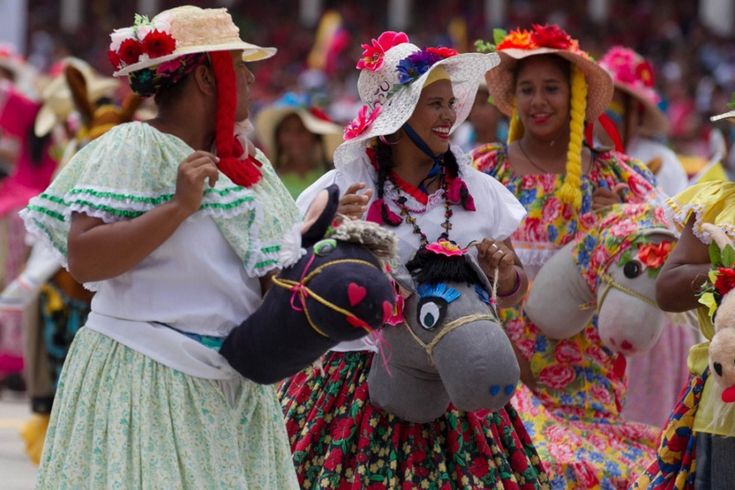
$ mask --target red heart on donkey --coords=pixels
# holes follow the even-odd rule
[[[347,290],[349,303],[352,308],[364,300],[367,294],[366,288],[363,287],[355,283],[351,282],[348,286]]]

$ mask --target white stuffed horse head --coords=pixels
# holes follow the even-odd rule
[[[666,315],[657,306],[655,300],[655,281],[659,271],[677,240],[677,235],[669,228],[662,209],[649,204],[624,204],[615,206],[595,228],[579,236],[556,253],[539,271],[525,306],[525,312],[544,334],[553,339],[568,338],[582,331],[593,319],[596,312],[598,331],[603,344],[611,350],[628,355],[648,350],[657,342],[665,323]]]

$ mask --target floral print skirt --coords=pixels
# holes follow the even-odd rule
[[[555,489],[628,489],[655,457],[655,448],[660,430],[644,424],[625,421],[620,417],[594,418],[580,414],[573,415],[563,407],[554,409],[547,407],[526,386],[520,386],[513,398],[512,403],[523,418],[526,428],[534,443],[542,460],[546,466],[551,487]]]
[[[282,402],[295,465],[300,485],[306,489],[454,489],[527,489],[548,488],[546,475],[521,421],[510,405],[500,411],[467,413],[451,408],[441,417],[431,423],[419,424],[406,422],[372,405],[369,400],[367,378],[374,355],[366,352],[330,353],[323,359],[323,372],[311,368],[296,375],[281,386]]]
[[[291,460],[279,404],[273,387],[258,385],[239,377],[225,381],[196,378],[167,367],[97,332],[83,328],[75,336],[62,371],[46,437],[37,484],[38,489],[153,489],[290,490],[298,487]]]

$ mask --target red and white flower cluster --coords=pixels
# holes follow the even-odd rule
[[[170,33],[170,24],[167,17],[158,15],[152,22],[145,17],[136,15],[135,26],[116,30],[110,35],[111,41],[108,53],[108,57],[115,70],[119,70],[127,66],[140,62],[165,56],[174,52],[176,48],[176,41]]]

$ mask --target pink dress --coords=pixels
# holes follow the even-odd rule
[[[30,100],[16,90],[8,83],[0,83],[0,131],[3,138],[12,138],[18,141],[20,151],[12,174],[0,183],[0,287],[4,287],[18,276],[22,268],[27,252],[25,241],[25,228],[17,212],[25,207],[29,200],[48,186],[57,163],[50,157],[48,141],[36,142],[42,145],[39,152],[40,158],[33,160],[32,133],[35,120],[41,104]],[[0,314],[0,377],[23,370],[21,318],[20,312],[3,310]]]

